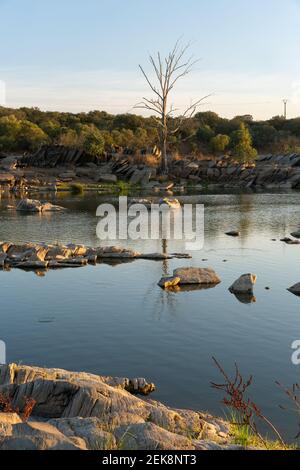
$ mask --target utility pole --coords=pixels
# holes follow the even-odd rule
[[[283,100],[284,106],[284,118],[287,119],[287,106],[288,100],[286,99]]]

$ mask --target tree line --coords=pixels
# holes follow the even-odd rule
[[[1,153],[20,152],[32,152],[44,144],[57,144],[80,147],[90,152],[100,156],[105,152],[110,152],[121,147],[129,149],[133,152],[151,148],[159,143],[159,131],[157,127],[155,117],[145,117],[135,114],[121,114],[115,115],[102,111],[93,111],[85,113],[51,112],[45,112],[35,108],[22,108],[16,109],[0,107],[0,149]],[[231,154],[236,158],[244,161],[254,159],[258,153],[273,153],[300,152],[300,118],[288,119],[278,116],[266,121],[255,121],[250,115],[238,116],[232,119],[226,119],[211,111],[197,113],[192,117],[186,117],[181,124],[179,132],[169,137],[168,152],[175,154],[216,155],[227,153]],[[169,118],[175,127],[177,118]]]

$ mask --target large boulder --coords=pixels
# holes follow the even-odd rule
[[[184,267],[182,268],[178,268],[173,271],[173,276],[181,278],[180,279],[179,285],[190,284],[214,285],[221,283],[221,280],[212,268],[202,268]]]
[[[236,294],[252,294],[253,292],[253,288],[256,282],[257,278],[257,276],[253,274],[244,274],[231,285],[229,289],[230,292]]]

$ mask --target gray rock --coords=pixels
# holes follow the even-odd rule
[[[52,203],[42,203],[41,201],[30,199],[23,199],[21,200],[20,200],[16,208],[17,211],[33,213],[50,212],[55,212],[64,210],[64,208],[60,206],[51,204]]]
[[[289,291],[294,294],[298,296],[300,296],[300,283],[296,283],[296,284],[287,289]]]
[[[252,294],[253,292],[253,288],[256,282],[257,278],[257,276],[253,274],[245,274],[235,281],[229,289],[230,292],[236,294]]]
[[[116,175],[110,174],[101,174],[97,177],[97,181],[99,182],[108,183],[116,183],[118,180]]]
[[[145,423],[134,424],[130,426],[121,426],[115,430],[115,435],[119,446],[120,446],[129,450],[136,450],[140,449],[147,450],[173,450],[177,449],[184,450],[193,450],[195,448],[190,439],[186,437],[170,432],[150,422]]]
[[[293,232],[292,231],[291,236],[293,236],[295,238],[300,239],[300,230],[297,231]]]
[[[102,429],[103,425],[101,420],[97,417],[85,418],[76,417],[74,418],[70,418],[52,419],[48,421],[48,423],[58,429],[61,433],[69,438],[79,437],[85,441],[87,449],[92,450],[111,450],[117,448],[115,436],[113,434]]]
[[[11,435],[7,436],[4,440],[0,441],[0,450],[80,450],[82,447],[85,451],[85,445],[80,447],[76,445],[53,426],[47,423],[35,422],[28,423],[18,423],[13,426],[11,431]]]

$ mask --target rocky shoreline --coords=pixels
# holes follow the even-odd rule
[[[51,369],[21,365],[11,364],[0,366],[0,395],[10,401],[10,412],[0,412],[0,450],[114,450],[212,450],[243,449],[243,447],[234,445],[229,423],[208,413],[195,411],[171,408],[159,402],[138,395],[147,395],[155,390],[155,386],[144,379],[134,379],[107,377],[81,372],[71,372],[59,369]],[[29,399],[34,405],[29,419],[22,419],[22,412]]]
[[[90,264],[95,264],[107,261],[123,262],[140,259],[157,261],[176,258],[191,258],[190,255],[182,253],[167,254],[161,253],[151,253],[145,254],[126,248],[115,246],[89,247],[83,245],[69,244],[65,245],[61,244],[32,243],[16,244],[9,242],[0,242],[0,268],[7,270],[14,268],[33,270],[41,270],[62,268],[81,267]]]
[[[127,155],[117,154],[111,157],[108,161],[102,162],[94,158],[90,159],[80,150],[67,148],[62,146],[45,146],[34,154],[26,156],[10,156],[0,160],[0,189],[8,188],[14,191],[46,191],[53,192],[92,189],[105,192],[119,191],[118,183],[124,184],[132,189],[137,188],[151,192],[183,192],[189,189],[204,190],[208,187],[251,189],[300,189],[300,154],[268,155],[260,155],[254,163],[241,163],[234,161],[226,155],[215,158],[199,159],[188,156],[170,162],[168,175],[160,175],[158,168],[132,162]]]

